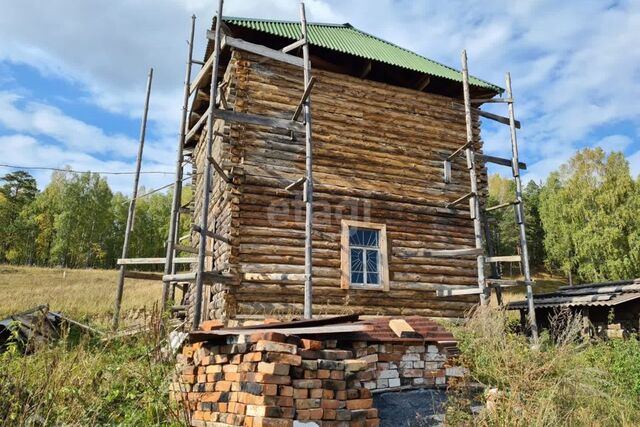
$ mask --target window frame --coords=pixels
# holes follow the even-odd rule
[[[381,291],[389,291],[388,247],[387,243],[386,226],[385,224],[356,221],[343,219],[341,222],[341,289],[351,289]],[[350,228],[358,228],[374,230],[378,231],[379,235],[378,249],[379,253],[379,284],[375,285],[361,284],[351,284],[351,269],[350,256],[351,248],[349,240],[349,234]],[[364,280],[366,283],[366,276]]]

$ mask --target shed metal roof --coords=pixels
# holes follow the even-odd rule
[[[573,287],[562,287],[556,292],[534,295],[534,303],[536,308],[544,308],[565,306],[613,306],[638,299],[640,299],[640,278],[635,280],[590,284]],[[527,301],[514,301],[507,305],[507,309],[527,309]]]
[[[348,23],[337,24],[309,23],[307,27],[310,45],[316,46],[367,59],[455,81],[462,82],[462,75],[460,71],[437,62],[357,29]],[[258,31],[294,40],[301,39],[301,26],[299,22],[270,20],[234,17],[224,17],[225,22]],[[501,87],[471,76],[470,84],[479,87],[490,89],[500,93],[504,92]]]

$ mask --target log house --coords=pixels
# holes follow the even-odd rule
[[[370,315],[415,315],[458,318],[479,301],[477,295],[437,297],[434,290],[461,285],[477,287],[476,258],[450,258],[410,255],[412,249],[474,249],[473,227],[467,203],[448,208],[444,206],[469,191],[469,177],[463,157],[453,163],[450,184],[443,181],[443,160],[466,142],[460,72],[359,31],[349,25],[309,24],[312,73],[316,81],[311,93],[312,104],[314,197],[313,238],[313,312],[317,315],[359,313]],[[304,206],[300,182],[305,170],[304,133],[267,125],[235,122],[220,115],[214,122],[213,158],[221,168],[213,177],[208,229],[224,238],[210,240],[208,263],[211,270],[226,272],[231,280],[206,286],[206,319],[245,319],[301,313],[303,305],[304,261]],[[219,71],[220,104],[227,110],[289,121],[304,91],[301,68],[238,49],[223,50]],[[211,74],[196,78],[197,89],[190,112],[186,148],[193,151],[194,217],[200,211],[203,198],[202,173],[206,160],[206,126],[197,126],[206,115]],[[300,23],[233,18],[225,18],[222,25],[225,35],[278,50],[299,39]],[[501,88],[472,77],[472,98],[490,98],[502,92]],[[475,114],[473,148],[481,154],[480,119]],[[487,193],[486,169],[481,161],[477,162],[480,192]],[[213,43],[209,43],[204,60],[211,58]],[[198,234],[194,232],[191,243],[198,246]],[[300,56],[295,49],[288,54]]]

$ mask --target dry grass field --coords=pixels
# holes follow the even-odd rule
[[[78,320],[89,320],[95,324],[105,323],[113,312],[117,274],[116,270],[65,269],[0,265],[0,318],[42,304],[48,304],[52,311],[58,311]],[[122,310],[124,317],[133,320],[144,309],[150,310],[161,296],[162,284],[153,281],[126,279]]]

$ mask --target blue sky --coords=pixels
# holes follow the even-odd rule
[[[173,172],[188,30],[192,13],[198,16],[196,56],[203,55],[206,29],[215,11],[216,0],[147,0],[102,2],[98,0],[41,2],[36,0],[3,3],[0,19],[0,163],[34,166],[72,167],[80,170],[133,171],[146,76],[151,65],[155,70],[148,135],[143,170]],[[522,158],[529,166],[525,179],[543,180],[579,148],[597,146],[626,153],[634,175],[640,174],[640,1],[555,1],[540,0],[497,1],[308,0],[308,19],[319,22],[350,23],[361,29],[458,69],[461,49],[468,49],[471,74],[503,86],[505,70],[512,74],[517,117],[524,123],[519,136]],[[297,20],[297,0],[226,0],[225,15]],[[509,153],[508,129],[483,121],[483,135],[487,153],[505,156]],[[145,175],[141,182],[149,188],[171,183],[172,175]],[[109,176],[108,180],[116,191],[130,192],[131,176]],[[50,172],[33,172],[42,187],[48,181]],[[498,105],[489,109],[504,114]]]

